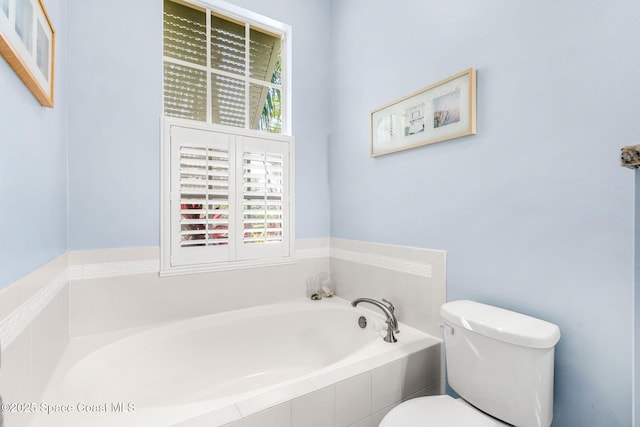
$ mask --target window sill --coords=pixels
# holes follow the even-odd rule
[[[190,274],[206,273],[233,270],[242,269],[267,267],[288,265],[292,265],[296,263],[296,257],[285,257],[287,258],[282,258],[266,260],[255,260],[228,262],[223,262],[207,264],[190,265],[171,267],[161,267],[159,273],[160,277],[166,277]]]

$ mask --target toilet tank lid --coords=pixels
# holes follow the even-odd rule
[[[489,337],[516,345],[533,348],[549,348],[555,346],[560,337],[560,331],[557,325],[529,316],[504,309],[468,300],[459,300],[443,304],[441,308],[441,317],[450,323]]]

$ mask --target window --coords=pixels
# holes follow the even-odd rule
[[[289,134],[287,77],[285,46],[288,28],[272,21],[229,5],[231,11],[166,0],[164,14],[164,106],[162,192],[161,275],[174,274],[289,261],[293,250],[293,138]]]
[[[164,111],[166,116],[176,117],[247,129],[263,130],[275,133],[287,133],[287,108],[284,69],[286,40],[283,31],[245,20],[239,16],[227,16],[217,10],[165,0],[164,5]]]

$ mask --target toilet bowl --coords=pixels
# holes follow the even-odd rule
[[[397,406],[387,414],[378,427],[422,427],[426,426],[433,427],[505,427],[509,426],[469,405],[465,402],[447,395],[439,395],[411,399]]]

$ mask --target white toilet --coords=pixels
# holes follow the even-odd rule
[[[455,399],[447,395],[422,397],[409,400],[397,406],[386,415],[379,427],[490,427],[512,425],[519,427],[549,427],[553,417],[554,348],[560,337],[559,328],[555,325],[532,317],[495,307],[470,301],[455,301],[444,304],[441,308],[441,315],[444,321],[444,334],[447,376],[450,387],[460,395],[461,399]]]

